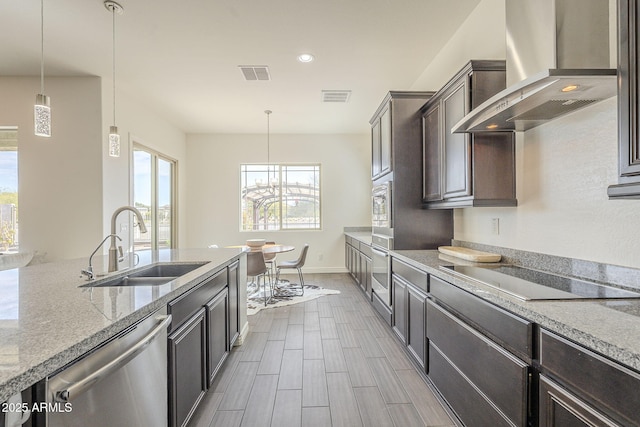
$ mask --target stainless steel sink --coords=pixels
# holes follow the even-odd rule
[[[127,275],[108,278],[85,284],[80,287],[108,287],[131,286],[156,286],[163,285],[202,266],[207,263],[158,263],[133,272]]]

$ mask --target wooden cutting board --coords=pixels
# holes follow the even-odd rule
[[[487,252],[480,251],[462,247],[446,246],[440,246],[438,249],[441,253],[474,262],[482,262],[486,263],[499,262],[501,259],[501,255]]]

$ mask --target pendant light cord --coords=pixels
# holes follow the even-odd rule
[[[40,93],[44,95],[44,0],[41,0],[41,77],[40,81],[41,85],[41,89]]]
[[[114,6],[112,9],[112,34],[113,40],[112,38],[113,56],[112,61],[113,83],[113,126],[116,126],[116,34],[115,36],[116,28],[115,23],[116,19],[115,14],[116,16],[116,9]]]

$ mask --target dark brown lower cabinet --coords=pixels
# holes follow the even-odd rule
[[[406,347],[409,353],[417,364],[426,372],[426,306],[428,281],[427,274],[393,257],[391,261],[392,266],[391,287],[393,306],[392,326],[395,333]]]
[[[597,411],[590,405],[544,375],[540,375],[539,380],[539,427],[566,427],[623,426],[616,423]]]
[[[392,328],[402,343],[406,345],[407,315],[407,282],[396,275],[392,275],[391,280],[391,289],[393,305],[392,314]]]
[[[228,289],[225,288],[206,305],[207,323],[207,359],[208,387],[212,384],[215,376],[225,360],[229,353],[228,326],[228,320],[229,294]]]
[[[528,412],[530,373],[529,365],[516,357],[461,320],[442,306],[427,300],[427,336],[429,341],[428,364],[428,375],[461,420],[467,425],[485,425],[498,426],[503,425],[528,426]]]
[[[540,426],[564,426],[565,418],[582,420],[583,424],[575,422],[567,425],[628,426],[640,426],[640,374],[593,351],[545,329],[541,328],[539,336],[540,386]],[[591,419],[599,420],[596,422],[585,421]]]
[[[206,310],[202,308],[168,336],[170,421],[170,426],[183,426],[188,422],[207,389],[207,376],[206,353],[207,338],[206,333]]]
[[[406,342],[408,350],[413,357],[424,370],[426,369],[426,305],[427,295],[412,286],[408,286],[407,289],[407,321],[408,325]]]
[[[240,313],[239,308],[241,303],[240,299],[239,284],[240,277],[238,269],[239,269],[239,261],[237,261],[228,266],[228,288],[229,312],[228,331],[229,337],[227,350],[230,351],[240,334]]]

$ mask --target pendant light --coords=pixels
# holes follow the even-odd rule
[[[115,19],[116,13],[120,15],[123,13],[123,7],[115,1],[108,0],[104,2],[105,8],[112,13],[112,30],[113,40],[112,39],[113,54],[113,123],[110,127],[108,142],[109,150],[109,156],[114,157],[120,157],[120,136],[116,124],[116,59],[115,42],[116,34]]]
[[[44,0],[41,0],[41,66],[40,93],[36,95],[36,101],[34,107],[34,132],[36,136],[51,137],[51,122],[50,99],[47,95],[44,94],[44,4],[43,6]]]

